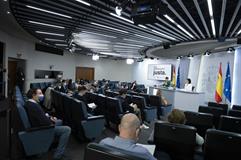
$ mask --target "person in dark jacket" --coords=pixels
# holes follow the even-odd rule
[[[56,117],[54,117],[50,116],[43,111],[39,103],[44,97],[41,90],[39,89],[30,89],[27,94],[29,100],[26,102],[25,107],[31,126],[32,127],[48,126],[56,123],[57,121]],[[55,126],[54,130],[55,134],[55,136],[59,138],[59,142],[56,150],[53,157],[54,160],[66,159],[70,159],[66,157],[64,155],[65,148],[68,142],[68,141],[71,131],[70,127],[66,126]]]

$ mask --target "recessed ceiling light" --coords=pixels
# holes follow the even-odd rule
[[[139,24],[138,25],[138,26],[143,28],[147,29],[147,27],[143,25]]]
[[[175,23],[175,21],[170,17],[166,14],[163,16],[165,17],[170,21],[173,23]]]
[[[48,13],[60,16],[67,18],[71,18],[70,19],[73,17],[69,16],[55,12],[43,9],[29,5],[26,5],[26,7],[37,10]]]
[[[179,28],[192,38],[194,38],[193,35],[192,35],[185,29],[181,26],[179,25],[176,26]]]
[[[50,41],[61,42],[65,42],[65,40],[56,39],[46,38],[45,39],[45,40]]]
[[[120,45],[124,45],[136,47],[143,47],[145,46],[132,44],[125,43],[121,43],[119,42],[115,44]]]
[[[126,63],[129,64],[133,64],[134,63],[134,59],[132,59],[128,58],[127,60],[126,58]]]
[[[5,2],[7,2],[7,0],[2,0]]]
[[[97,23],[91,22],[92,25],[94,25],[105,28],[117,31],[124,33],[129,33],[129,32],[122,30],[114,28],[108,26],[102,25]]]
[[[12,12],[8,11],[5,13],[9,14]]]
[[[93,32],[83,31],[80,33],[84,33],[97,35],[106,37],[111,38],[117,38],[117,37],[103,34]]]
[[[241,32],[241,29],[240,29],[237,34],[238,36]]]
[[[122,55],[118,53],[106,52],[100,52],[100,54],[108,55],[113,56],[120,56]]]
[[[212,4],[212,0],[207,0],[209,12],[210,17],[211,21],[211,24],[213,35],[216,36],[215,23],[214,22],[213,11]]]
[[[148,44],[148,45],[152,44],[152,42],[148,42],[138,41],[137,40],[124,38],[123,40],[133,42],[139,43]]]
[[[76,1],[86,5],[89,6],[90,6],[90,3],[86,2],[82,0],[76,0]]]
[[[159,42],[163,42],[160,40],[159,40],[147,37],[137,34],[134,35],[139,37],[148,39]]]
[[[92,56],[92,60],[97,61],[98,61],[100,57],[99,56],[98,54],[93,54]]]
[[[54,44],[57,46],[65,46],[65,47],[69,45],[65,44]]]
[[[60,34],[48,32],[38,31],[36,31],[36,33],[43,34],[51,35],[55,36],[59,36],[64,37],[64,34]]]
[[[110,13],[110,15],[111,15],[118,18],[133,24],[135,23],[133,21],[126,18],[125,18],[113,13]]]
[[[164,34],[155,30],[152,30],[152,32],[154,32],[163,36],[164,37],[174,40],[176,40],[176,39],[170,36]]]
[[[57,28],[64,29],[65,27],[60,26],[56,25],[48,24],[34,21],[28,21],[29,23],[41,25],[46,26]]]

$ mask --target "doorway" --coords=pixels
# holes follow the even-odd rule
[[[12,58],[8,58],[8,95],[12,95],[13,91],[15,86],[18,85],[21,91],[24,92],[25,80],[26,65],[26,61],[21,59]]]
[[[85,80],[90,80],[88,81],[93,80],[94,80],[94,76],[95,70],[94,68],[86,67],[76,67],[76,80],[82,80],[80,79]]]

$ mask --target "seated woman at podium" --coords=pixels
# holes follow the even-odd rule
[[[193,85],[192,87],[191,80],[190,78],[187,78],[184,86],[184,90],[187,91],[192,91]]]

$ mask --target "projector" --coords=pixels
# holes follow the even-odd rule
[[[165,14],[167,10],[167,4],[162,2],[163,1],[157,0],[137,0],[133,5],[131,15],[133,20],[136,25],[141,24],[153,24],[157,22],[157,18],[156,17],[161,14]]]

